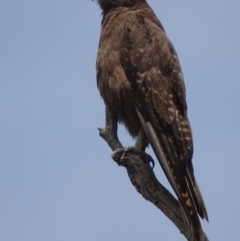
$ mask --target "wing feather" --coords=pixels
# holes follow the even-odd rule
[[[189,121],[188,122],[185,87],[182,72],[176,52],[173,46],[160,25],[148,18],[144,18],[144,14],[131,14],[126,21],[123,30],[123,45],[120,50],[121,64],[135,94],[133,99],[140,122],[157,157],[187,216],[189,221],[194,228],[195,236],[199,239],[202,231],[200,222],[197,213],[203,218],[208,219],[206,209],[201,194],[194,177],[191,159],[193,154],[193,148],[192,133]]]

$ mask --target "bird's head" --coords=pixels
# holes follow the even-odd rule
[[[96,0],[102,9],[103,10],[111,9],[114,8],[122,6],[129,7],[135,6],[134,5],[139,3],[146,2],[146,0]]]

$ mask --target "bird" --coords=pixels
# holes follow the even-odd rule
[[[174,47],[167,35],[161,23],[146,0],[97,0],[102,12],[101,30],[96,63],[96,72],[97,86],[107,108],[119,123],[123,124],[131,136],[136,139],[137,146],[142,152],[150,144],[165,174],[177,197],[190,229],[196,241],[202,240],[203,233],[199,216],[208,221],[208,216],[203,198],[194,175],[192,160],[193,154],[193,140],[191,126],[187,114],[186,92],[183,75],[178,56]]]

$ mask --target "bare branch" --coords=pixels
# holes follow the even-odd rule
[[[110,147],[114,152],[112,156],[115,161],[120,165],[126,168],[130,179],[132,183],[138,192],[147,200],[151,202],[165,214],[177,227],[181,233],[185,236],[188,241],[192,241],[192,235],[186,230],[179,205],[179,202],[173,196],[157,179],[150,164],[152,159],[150,155],[146,154],[138,155],[134,153],[129,153],[128,151],[125,155],[125,150],[119,140],[117,134],[117,123],[115,119],[110,112],[106,109],[106,124],[105,129],[99,128],[99,133],[102,138],[107,142]],[[209,241],[209,240],[204,232],[202,241]]]

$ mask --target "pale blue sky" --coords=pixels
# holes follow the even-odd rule
[[[111,151],[106,144],[98,135],[96,127],[104,125],[104,106],[96,87],[95,64],[100,28],[101,12],[96,2],[89,0],[50,1],[42,0],[0,0],[0,174],[0,240],[5,241],[133,241],[185,240],[171,222],[157,209],[138,194],[128,180],[126,170],[117,166],[110,158]],[[180,59],[185,79],[190,120],[193,128],[195,149],[193,161],[197,178],[204,196],[209,214],[210,223],[203,222],[203,226],[211,241],[239,240],[240,160],[240,107],[240,58],[240,4],[239,0],[186,1],[182,0],[149,0],[177,51]],[[119,128],[121,140],[125,146],[133,143],[123,128]],[[161,169],[156,165],[155,172],[162,183],[169,187]]]

